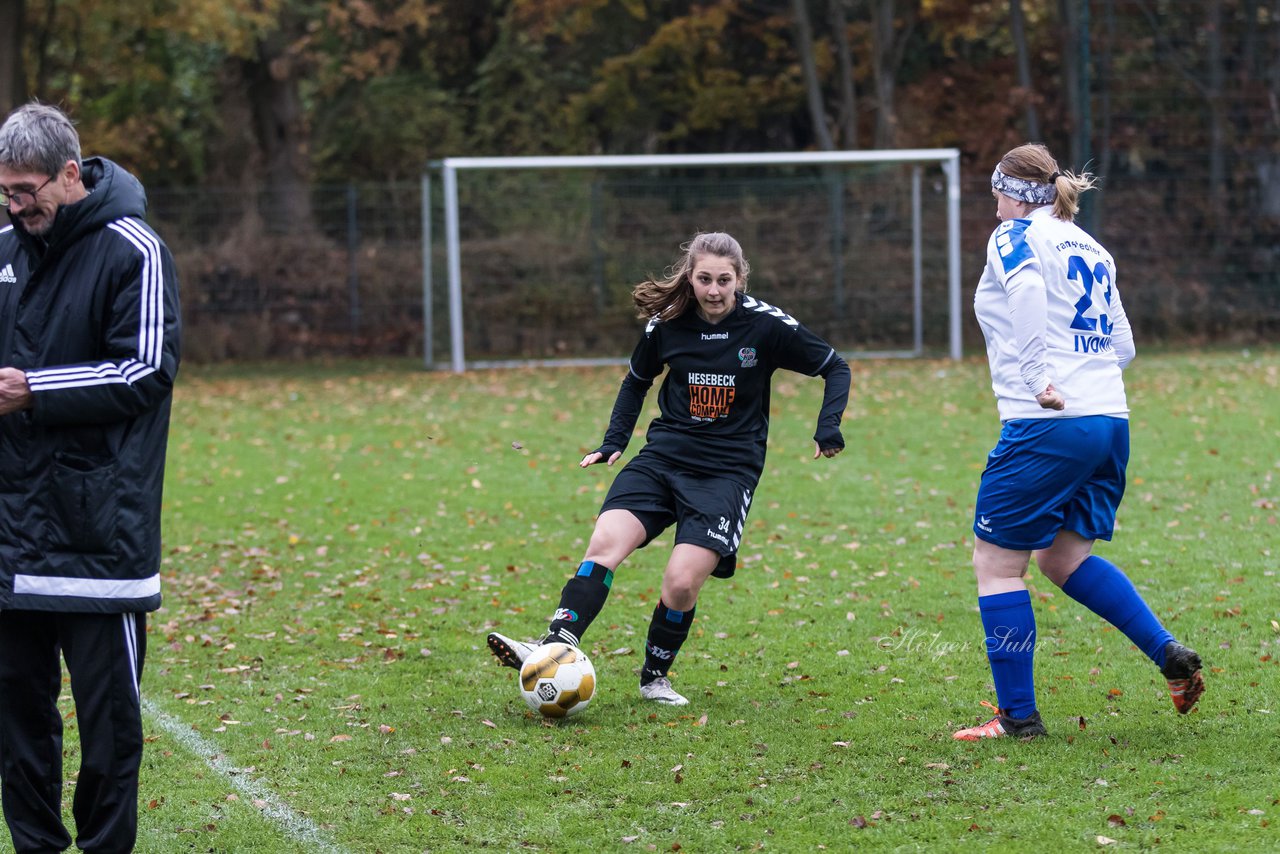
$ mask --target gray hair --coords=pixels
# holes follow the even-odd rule
[[[14,110],[0,127],[0,165],[15,171],[25,171],[53,176],[58,174],[69,161],[73,161],[82,169],[80,140],[71,120],[58,108],[33,101]]]

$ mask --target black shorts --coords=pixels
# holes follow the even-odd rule
[[[721,561],[713,573],[714,577],[726,578],[732,576],[736,567],[736,555],[741,541],[754,487],[734,479],[674,470],[638,456],[628,463],[614,480],[600,510],[624,509],[630,511],[643,525],[646,536],[642,548],[674,523],[676,527],[675,542],[702,546],[721,555]]]

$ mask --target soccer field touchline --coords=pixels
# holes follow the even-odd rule
[[[264,787],[244,770],[230,763],[216,744],[201,736],[180,720],[166,713],[152,701],[144,699],[142,703],[143,710],[154,723],[183,747],[201,759],[211,769],[223,777],[242,795],[250,799],[251,804],[262,803],[261,813],[279,827],[288,837],[306,846],[307,850],[335,854],[348,854],[347,850],[335,844],[321,828],[309,819],[295,811],[274,793]]]

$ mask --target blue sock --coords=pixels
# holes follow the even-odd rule
[[[1109,622],[1123,633],[1159,667],[1163,668],[1165,661],[1164,646],[1175,638],[1166,630],[1124,573],[1112,563],[1096,556],[1089,556],[1062,585],[1062,590],[1069,596]]]
[[[1033,661],[1036,638],[1035,620],[1028,591],[1026,589],[979,597],[978,602],[986,638],[986,648],[996,690],[999,709],[1008,716],[1016,718],[1027,718],[1036,711],[1033,678]]]

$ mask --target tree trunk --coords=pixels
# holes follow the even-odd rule
[[[1225,151],[1227,132],[1227,120],[1225,98],[1225,72],[1222,33],[1222,0],[1207,0],[1208,19],[1206,29],[1207,50],[1206,97],[1209,108],[1210,125],[1209,166],[1209,206],[1213,224],[1218,227],[1223,222],[1226,191]]]
[[[1270,43],[1268,49],[1270,60],[1266,73],[1266,79],[1269,89],[1271,139],[1280,138],[1280,0],[1273,0],[1272,7]],[[1273,149],[1259,157],[1258,173],[1260,178],[1262,202],[1261,207],[1263,214],[1280,220],[1280,152]]]
[[[287,36],[278,32],[259,42],[255,57],[242,63],[257,141],[262,153],[265,173],[262,177],[267,229],[294,234],[311,229],[313,222],[310,189],[310,165],[309,136],[298,86],[299,70],[293,57],[289,54]]]
[[[840,147],[846,149],[857,149],[859,144],[858,133],[857,96],[854,64],[846,17],[845,0],[830,0],[829,9],[830,26],[837,50],[840,98],[839,118],[837,124],[840,131]]]
[[[1101,129],[1099,145],[1099,172],[1105,178],[1112,174],[1112,115],[1111,96],[1116,25],[1115,17],[1114,0],[1104,0],[1103,9],[1104,24],[1103,33],[1103,47],[1099,73],[1099,89],[1101,120]],[[1094,224],[1098,237],[1103,234],[1103,217],[1106,200],[1105,193],[1099,193],[1094,210]]]
[[[1062,62],[1062,79],[1067,115],[1067,130],[1069,135],[1068,156],[1070,168],[1082,169],[1081,159],[1082,153],[1080,142],[1080,127],[1082,123],[1082,113],[1079,83],[1080,73],[1076,40],[1079,34],[1077,4],[1078,0],[1059,0],[1063,37]]]
[[[24,0],[0,0],[0,121],[14,109],[26,101],[27,97],[23,60],[24,20],[25,15]]]
[[[896,76],[915,25],[918,0],[909,0],[901,15],[896,15],[896,0],[874,0],[871,4],[873,51],[873,72],[877,106],[877,113],[874,134],[874,146],[878,149],[895,148],[897,124],[895,102]],[[901,32],[897,29],[901,22]]]
[[[827,122],[827,118],[815,61],[813,35],[806,0],[792,0],[793,26],[805,84],[808,110],[813,128],[815,141],[820,149],[826,151],[834,150],[835,146]]]
[[[1031,75],[1029,57],[1025,29],[1025,17],[1021,0],[1009,0],[1011,32],[1016,54],[1018,81],[1024,103],[1027,141],[1041,142],[1035,93]]]

